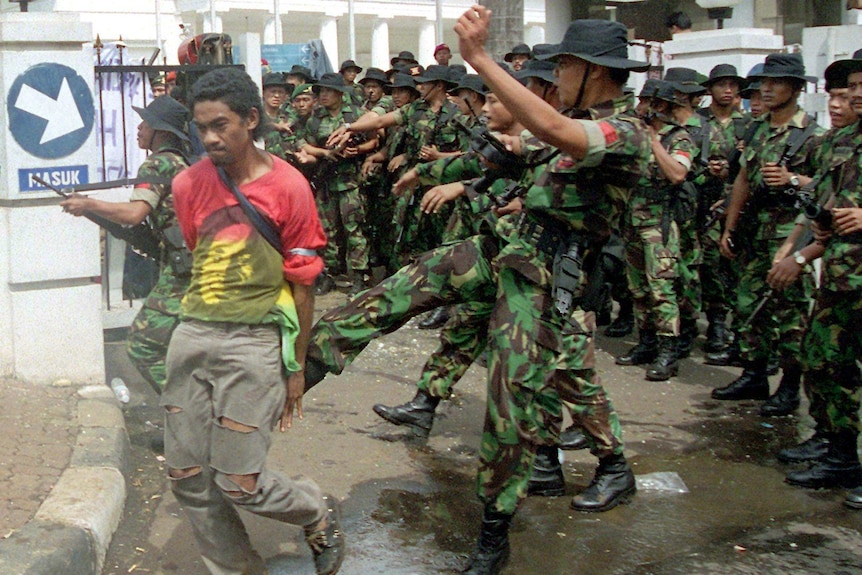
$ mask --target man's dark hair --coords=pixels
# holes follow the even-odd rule
[[[628,81],[630,75],[630,71],[625,69],[613,68],[609,68],[609,76],[612,81],[620,86],[624,86]]]
[[[207,73],[197,80],[192,88],[191,103],[192,111],[196,103],[204,101],[219,101],[227,105],[231,111],[245,119],[249,117],[253,108],[258,110],[259,122],[252,134],[254,139],[260,139],[271,129],[269,119],[264,110],[258,87],[248,74],[238,68],[219,68]]]
[[[665,25],[668,28],[675,26],[682,30],[687,30],[692,28],[692,22],[690,18],[685,12],[677,11],[668,16]]]

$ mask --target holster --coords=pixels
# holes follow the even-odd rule
[[[174,224],[162,231],[164,242],[164,255],[165,263],[169,263],[177,276],[190,276],[192,272],[193,262],[193,256],[185,244],[179,224]]]

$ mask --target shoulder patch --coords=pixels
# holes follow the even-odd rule
[[[599,126],[605,139],[605,143],[608,147],[619,139],[616,129],[609,123],[605,121],[599,122]]]

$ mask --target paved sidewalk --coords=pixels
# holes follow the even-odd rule
[[[98,575],[111,537],[119,521],[126,496],[125,478],[129,447],[122,412],[111,390],[106,385],[76,386],[72,384],[40,385],[9,379],[0,379],[0,484],[0,570],[3,575]]]

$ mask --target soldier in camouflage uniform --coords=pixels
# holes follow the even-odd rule
[[[744,369],[743,374],[728,385],[712,391],[712,398],[724,400],[768,399],[767,363],[772,349],[779,349],[783,377],[775,399],[784,402],[798,397],[801,376],[800,343],[807,324],[813,279],[810,272],[803,274],[794,284],[779,292],[768,294],[767,276],[778,250],[795,229],[798,213],[794,195],[785,192],[789,189],[797,189],[808,182],[811,137],[822,131],[811,117],[799,108],[796,100],[808,80],[800,54],[775,54],[768,56],[760,75],[762,96],[769,112],[756,120],[757,124],[751,143],[743,153],[741,170],[735,182],[726,217],[726,227],[721,239],[721,253],[731,259],[741,251],[742,241],[751,243],[740,277],[735,313],[749,319],[762,299],[767,299],[754,321],[746,320],[740,329],[740,351]],[[744,206],[745,216],[740,218]]]
[[[508,555],[508,526],[520,502],[526,498],[533,460],[539,446],[552,446],[558,438],[563,400],[578,405],[577,419],[585,427],[600,464],[592,484],[572,501],[574,509],[602,512],[628,499],[635,491],[634,476],[622,453],[619,422],[595,371],[593,342],[594,314],[578,306],[579,281],[556,285],[561,308],[556,310],[551,282],[556,255],[568,254],[564,268],[574,274],[575,245],[587,263],[619,223],[623,206],[650,156],[646,127],[630,113],[634,103],[621,91],[629,68],[645,69],[648,64],[628,61],[625,27],[606,21],[577,21],[571,26],[559,51],[558,72],[563,103],[575,108],[563,122],[565,134],[548,131],[548,123],[561,124],[558,112],[528,91],[492,60],[482,48],[487,32],[487,10],[479,6],[464,15],[456,28],[462,36],[461,52],[520,121],[531,124],[562,148],[547,169],[542,169],[524,199],[527,213],[517,226],[500,235],[501,242],[481,236],[427,253],[397,274],[335,312],[326,315],[316,326],[306,368],[307,388],[321,380],[327,371],[338,372],[375,336],[397,328],[415,314],[436,305],[465,301],[464,297],[495,300],[490,322],[489,402],[480,458],[479,491],[485,506],[482,533],[467,574],[498,574]],[[586,77],[600,86],[587,101],[578,90]],[[567,295],[574,295],[574,307],[566,309]]]
[[[665,381],[678,372],[677,339],[679,332],[679,309],[676,297],[676,272],[680,255],[678,226],[673,216],[673,203],[679,186],[683,184],[690,168],[694,144],[687,130],[673,121],[671,111],[676,102],[676,93],[672,84],[662,81],[655,88],[649,123],[653,136],[651,140],[653,155],[648,172],[642,176],[629,201],[623,226],[629,290],[632,295],[638,325],[639,343],[632,350],[616,359],[618,365],[651,364],[646,373],[646,379],[652,381]]]
[[[189,115],[187,109],[168,95],[153,100],[146,108],[134,108],[143,120],[138,128],[138,143],[141,148],[153,152],[139,168],[137,177],[146,181],[136,184],[129,203],[114,203],[76,195],[60,203],[64,210],[76,216],[92,213],[125,225],[137,225],[148,218],[152,228],[158,239],[161,252],[159,278],[133,322],[129,332],[127,352],[135,367],[158,394],[164,389],[166,376],[165,361],[168,345],[174,330],[179,324],[180,303],[189,283],[191,272],[191,255],[186,248],[174,213],[170,182],[174,176],[188,166],[187,152]]]
[[[825,73],[828,86],[846,85],[852,107],[858,120],[849,126],[835,130],[821,145],[821,153],[829,159],[819,169],[816,177],[819,202],[831,208],[831,218],[818,219],[815,228],[816,243],[800,250],[799,255],[807,261],[822,255],[822,276],[810,324],[802,343],[805,389],[811,401],[810,412],[817,425],[817,437],[825,443],[825,454],[812,460],[809,468],[788,473],[787,483],[810,488],[853,487],[845,502],[851,508],[862,509],[862,473],[857,450],[857,441],[861,427],[859,416],[862,382],[858,361],[862,353],[862,292],[862,182],[862,122],[858,121],[862,114],[862,50],[858,50],[852,59],[840,60],[830,65]]]
[[[326,74],[312,88],[318,95],[320,106],[306,124],[306,144],[302,149],[317,159],[318,165],[314,179],[319,212],[329,241],[324,253],[326,267],[325,278],[329,279],[340,271],[344,262],[353,294],[366,287],[369,273],[368,242],[364,234],[365,206],[358,185],[362,157],[376,147],[377,139],[376,133],[369,134],[363,141],[350,142],[346,140],[336,147],[329,147],[327,140],[340,127],[356,121],[363,113],[358,106],[344,101],[344,96],[350,89],[337,74]]]
[[[302,171],[307,178],[312,174],[313,159],[302,150],[303,146],[307,143],[305,139],[305,128],[314,111],[317,99],[312,84],[303,84],[293,89],[288,105],[282,107],[272,129],[263,137],[266,151],[287,161]]]
[[[355,81],[357,75],[363,71],[363,68],[359,66],[352,60],[346,60],[340,65],[339,74],[342,76],[344,84],[350,89],[346,93],[350,98],[350,103],[360,106],[366,100],[366,95],[364,87]]]
[[[730,338],[726,325],[727,314],[731,309],[731,287],[736,284],[730,261],[721,256],[718,245],[721,233],[721,220],[717,218],[708,229],[704,229],[710,207],[724,197],[729,175],[729,163],[745,136],[751,119],[736,107],[736,101],[741,89],[747,85],[745,79],[739,76],[735,67],[728,64],[719,64],[710,71],[709,78],[703,85],[712,97],[710,107],[697,109],[709,125],[712,142],[695,142],[698,151],[696,160],[706,168],[696,182],[698,193],[698,211],[697,226],[703,257],[700,269],[703,308],[708,321],[704,351],[708,353],[719,352],[727,346]]]

